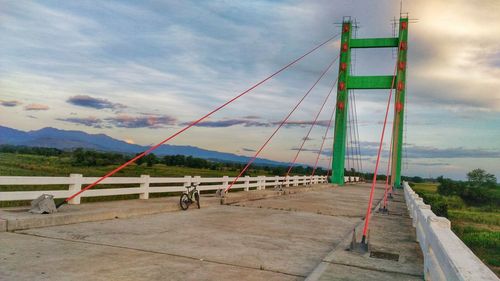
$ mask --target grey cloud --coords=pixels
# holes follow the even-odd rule
[[[315,122],[312,120],[308,121],[287,121],[285,124],[285,126],[289,127],[298,126],[302,126],[311,125]],[[328,126],[329,120],[317,120],[315,126],[320,126],[324,127]],[[273,124],[279,124],[282,122],[273,122]]]
[[[500,158],[500,151],[496,150],[480,148],[467,148],[461,147],[443,148],[428,146],[420,146],[412,144],[405,144],[404,148],[406,151],[407,158],[419,159],[418,158],[424,159],[439,158]],[[376,156],[378,151],[378,143],[374,142],[365,142],[360,142],[362,155],[367,156]],[[387,145],[383,148],[387,151]]]
[[[16,100],[12,100],[10,101],[0,101],[0,103],[2,106],[9,107],[15,107],[21,104],[22,103]]]
[[[114,103],[106,99],[95,98],[87,95],[77,95],[72,97],[71,97],[66,101],[69,103],[77,106],[88,107],[98,109],[116,109],[125,108],[126,106],[118,103]]]
[[[110,117],[102,119],[90,116],[91,117],[78,118],[80,117],[59,118],[56,120],[77,124],[84,125],[89,127],[100,128],[110,128],[114,127],[125,128],[149,128],[154,129],[172,126],[176,124],[176,119],[170,116],[166,115],[145,115],[135,116],[123,115],[119,115],[114,117]]]
[[[262,122],[247,120],[248,119],[230,119],[226,120],[210,121],[205,121],[198,124],[195,126],[202,127],[221,128],[234,126],[241,125],[245,127],[267,127],[271,126],[271,124]],[[191,124],[188,122],[184,123],[182,124],[184,125]]]
[[[243,151],[251,152],[255,152],[256,150],[248,148],[242,148]]]
[[[98,118],[94,117],[87,117],[83,118],[75,117],[71,117],[69,118],[59,118],[55,120],[57,120],[72,123],[76,124],[83,125],[96,128],[102,128],[102,120]]]
[[[112,125],[116,127],[127,128],[150,128],[154,129],[159,128],[175,125],[177,120],[173,117],[166,115],[154,115],[138,116],[120,115],[115,117],[105,118],[105,121]]]

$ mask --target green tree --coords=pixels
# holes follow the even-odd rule
[[[468,181],[471,187],[476,187],[480,188],[484,187],[488,188],[495,187],[497,182],[497,181],[496,177],[492,174],[488,173],[484,170],[479,168],[473,170],[468,173],[467,174]]]

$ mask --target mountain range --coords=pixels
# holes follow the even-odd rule
[[[90,134],[82,131],[70,130],[64,130],[48,127],[37,130],[27,131],[23,131],[7,127],[0,126],[0,144],[19,145],[35,147],[49,147],[64,150],[70,150],[78,148],[133,154],[147,150],[149,147],[135,144],[131,144],[121,140],[115,139],[104,134]],[[153,151],[157,155],[183,155],[219,161],[230,162],[245,163],[249,161],[250,157],[204,149],[193,146],[173,145],[165,144]],[[289,163],[280,162],[261,158],[257,158],[254,163],[262,165],[287,166]]]

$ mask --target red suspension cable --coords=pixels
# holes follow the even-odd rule
[[[105,179],[113,175],[124,168],[132,163],[148,154],[159,147],[205,119],[234,101],[245,95],[254,89],[275,76],[296,63],[301,60],[305,57],[318,49],[337,37],[340,34],[336,34],[307,52],[291,62],[284,66],[280,69],[259,82],[255,84],[246,90],[208,113],[195,121],[192,122],[188,125],[157,144],[118,167],[113,170],[74,194],[67,198],[56,207],[58,207],[74,198],[80,194],[102,182]]]
[[[386,171],[386,181],[385,183],[384,194],[383,209],[387,209],[387,197],[389,186],[389,175],[392,157],[392,148],[394,139],[394,135],[395,123],[393,123],[393,126],[391,136],[391,141],[388,158],[388,163]]]
[[[253,163],[260,153],[271,140],[274,136],[279,130],[286,122],[293,113],[310,93],[318,83],[324,76],[338,58],[338,55],[328,66],[322,73],[318,79],[314,83],[305,94],[288,114],[286,117],[279,125],[268,139],[264,143],[241,171],[235,178],[228,186],[223,192],[227,192],[238,180],[249,167]]]
[[[353,166],[356,166],[357,171],[359,174],[359,155],[357,152],[357,147],[356,142],[357,144],[356,135],[356,130],[355,132],[356,125],[354,111],[354,105],[355,107],[353,100],[353,92],[352,89],[349,93],[349,98],[351,102],[349,104],[349,113],[352,115],[350,119],[350,125],[351,123],[350,132],[352,129],[351,135],[352,133],[351,142],[351,149],[352,153],[355,157],[353,159]]]
[[[314,126],[315,126],[320,115],[334,88],[337,83],[338,78],[337,77],[332,85],[327,96],[325,98],[320,108],[315,117],[313,122],[310,127],[305,137],[304,137],[300,147],[292,161],[287,172],[285,176],[285,181],[289,174],[290,172],[294,166],[299,155],[302,150],[304,145],[308,138]]]
[[[330,131],[330,127],[334,116],[336,111],[336,107],[334,105],[332,112],[332,113],[325,131],[321,145],[316,158],[314,167],[312,172],[311,177],[314,176],[315,172],[317,168],[320,156],[323,150],[324,144],[326,140],[328,132]],[[330,166],[330,163],[329,164]]]
[[[384,137],[387,121],[389,111],[390,107],[395,80],[396,76],[397,68],[397,61],[396,63],[392,80],[391,87],[387,104],[382,132],[379,146],[375,168],[371,187],[368,205],[365,218],[365,222],[363,230],[362,243],[365,243],[366,238],[369,225],[370,218],[374,192],[380,159],[381,152],[383,144]]]
[[[359,133],[358,124],[357,111],[356,100],[354,90],[353,93],[352,98],[354,111],[355,123],[355,129],[357,141],[357,149],[359,157],[359,161],[360,171],[363,171],[363,168],[361,156],[361,150]]]

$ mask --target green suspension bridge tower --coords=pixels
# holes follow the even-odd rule
[[[367,90],[370,89],[395,89],[394,117],[392,146],[391,179],[391,186],[401,186],[401,180],[402,154],[403,135],[406,76],[406,63],[408,44],[408,16],[399,18],[399,30],[398,37],[384,38],[352,38],[352,22],[350,18],[343,20],[340,53],[335,123],[334,128],[334,142],[332,162],[332,171],[331,181],[333,184],[344,185],[344,176],[346,145],[346,126],[348,110],[348,90],[359,89]],[[350,75],[351,59],[351,49],[356,48],[397,48],[397,64],[393,75],[377,76],[356,76]]]

